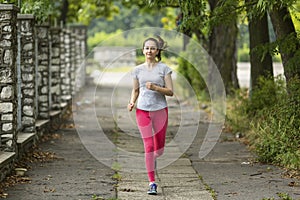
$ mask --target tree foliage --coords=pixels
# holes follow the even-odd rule
[[[98,32],[105,31],[106,33],[110,33],[114,32],[118,30],[126,30],[133,29],[139,27],[146,27],[144,26],[153,27],[159,27],[168,26],[170,18],[173,17],[173,19],[175,14],[170,11],[168,13],[168,9],[164,9],[166,10],[164,12],[160,12],[156,15],[147,12],[143,13],[139,13],[141,12],[137,6],[133,6],[129,8],[125,7],[124,6],[120,4],[121,5],[117,5],[120,9],[120,13],[119,15],[115,15],[112,19],[108,19],[103,17],[96,19],[93,20],[89,25],[89,34],[92,36]],[[169,14],[167,15],[171,17],[166,19],[166,21],[163,21],[165,14]]]
[[[61,20],[64,24],[69,23],[79,23],[87,25],[95,18],[103,16],[108,18],[119,12],[118,7],[114,5],[113,0],[83,0],[79,1],[75,0],[60,0],[56,1],[48,0],[21,0],[21,13],[27,13],[34,14],[38,22],[43,23],[47,21],[57,21],[59,24]],[[4,3],[12,3],[18,5],[19,0],[0,0]]]
[[[54,17],[59,15],[60,13],[60,11],[58,7],[60,5],[56,2],[51,1],[53,0],[21,0],[23,1],[13,0],[3,0],[2,4],[3,3],[7,3],[14,4],[19,7],[18,3],[20,2],[21,4],[21,13],[28,14],[33,14],[35,17],[37,22],[40,23],[46,22],[49,18],[49,16],[53,16]]]
[[[119,12],[119,8],[118,7],[114,5],[112,0],[105,0],[107,1],[99,0],[83,0],[79,1],[75,0],[68,0],[69,2],[69,8],[67,18],[67,22],[72,23],[79,22],[84,24],[87,25],[94,19],[102,16],[107,18],[111,18],[113,15],[118,13]]]

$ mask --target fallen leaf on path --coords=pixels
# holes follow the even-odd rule
[[[288,184],[288,186],[293,187],[299,187],[300,185],[298,182],[292,181]]]
[[[54,188],[49,188],[45,187],[44,192],[44,193],[55,192],[57,190]]]

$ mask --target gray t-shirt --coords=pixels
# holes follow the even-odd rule
[[[137,108],[142,110],[149,111],[154,111],[162,109],[167,107],[167,103],[166,100],[165,95],[162,94],[156,91],[150,90],[146,88],[146,82],[151,82],[161,87],[165,87],[165,83],[164,79],[166,75],[172,73],[172,71],[166,64],[159,62],[154,68],[150,70],[148,69],[147,68],[145,64],[143,64],[136,66],[132,72],[132,74],[133,78],[137,79],[139,83],[139,95],[137,104]]]

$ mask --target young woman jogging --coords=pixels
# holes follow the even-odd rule
[[[158,35],[158,39],[154,38],[148,38],[143,43],[143,53],[145,57],[145,61],[143,64],[136,66],[132,72],[133,80],[133,87],[129,104],[128,105],[128,110],[132,111],[136,104],[136,120],[141,136],[143,140],[145,156],[145,163],[149,181],[149,185],[150,187],[147,193],[153,195],[157,195],[157,184],[155,181],[156,158],[162,155],[164,151],[166,132],[168,124],[168,110],[165,96],[173,96],[172,70],[165,64],[161,62],[161,52],[166,48],[166,44]]]

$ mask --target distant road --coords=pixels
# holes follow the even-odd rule
[[[245,88],[249,88],[250,82],[250,63],[238,63],[237,75],[238,77],[240,87]],[[281,63],[274,63],[273,66],[273,70],[274,76],[276,76],[280,74],[283,74],[283,68]]]
[[[99,71],[92,73],[92,77],[93,76],[95,81],[94,82],[100,85],[121,86],[131,86],[132,84],[132,79],[130,73],[131,72],[108,72],[102,73]],[[250,84],[250,63],[238,63],[237,75],[239,81],[240,87],[244,88],[248,88]],[[274,76],[276,76],[280,74],[283,74],[283,68],[281,63],[274,63],[273,67],[274,69]]]

